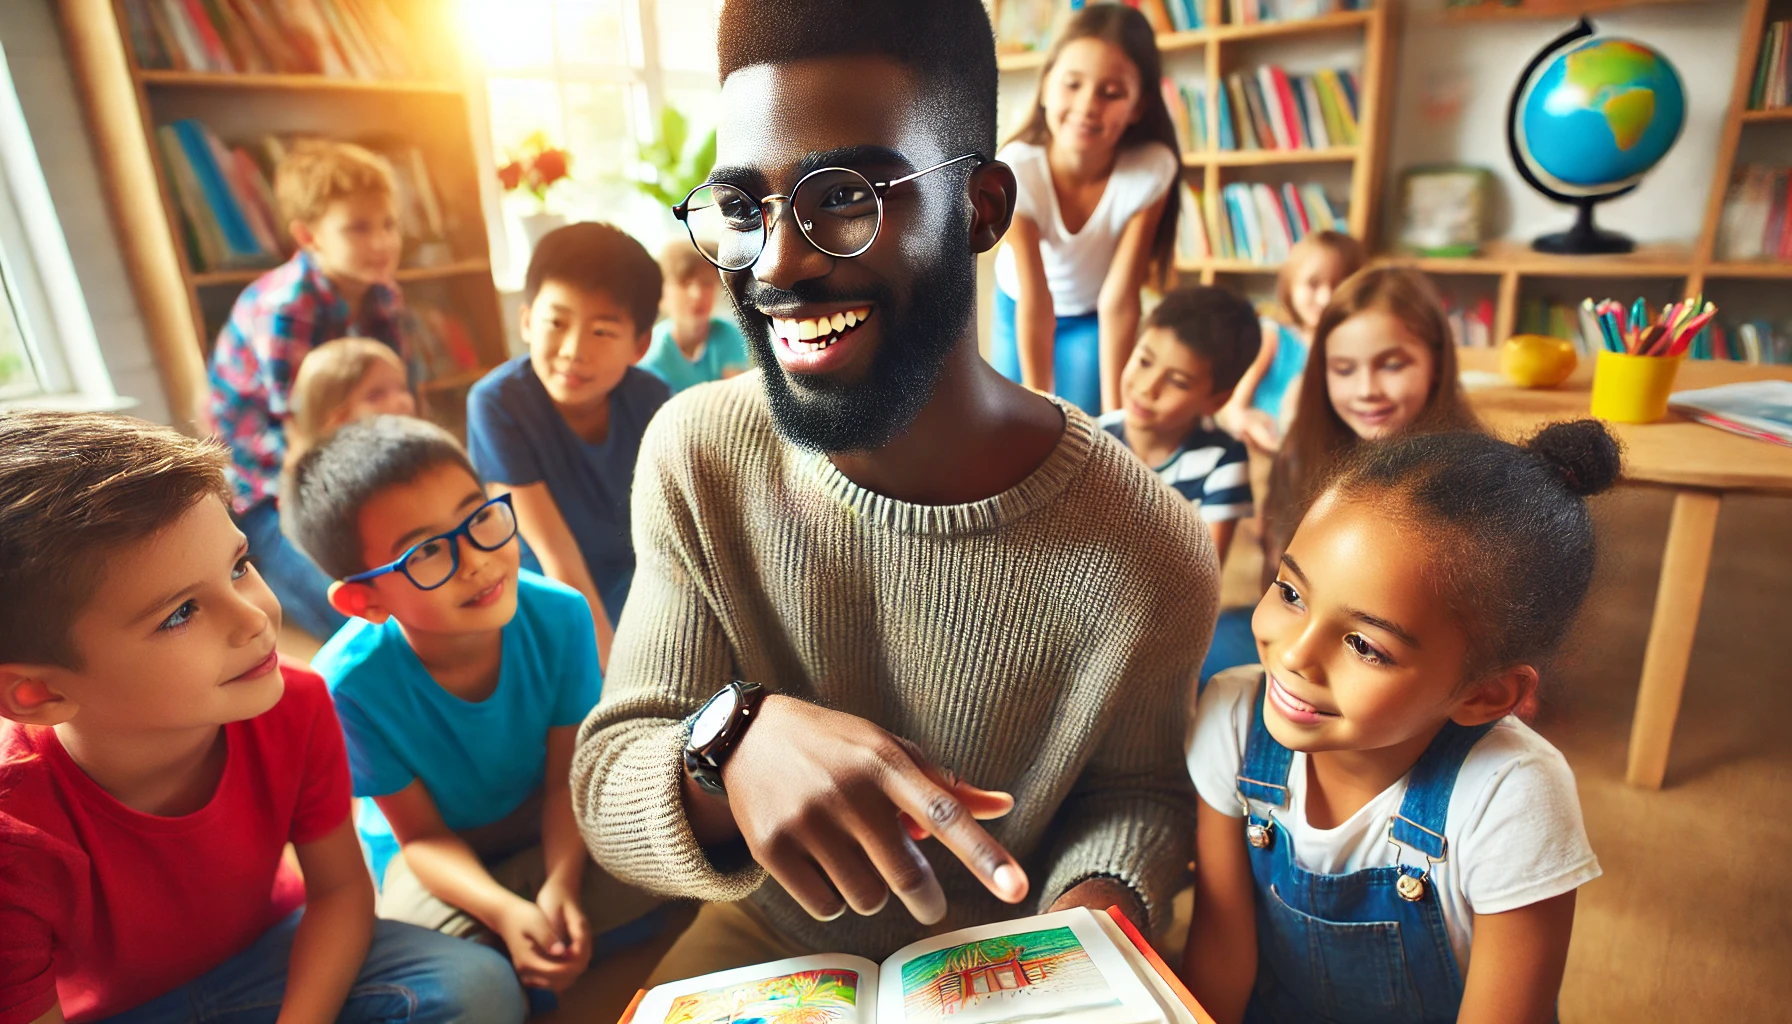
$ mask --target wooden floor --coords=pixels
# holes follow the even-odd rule
[[[1792,964],[1792,657],[1792,501],[1741,497],[1726,499],[1666,788],[1656,793],[1633,790],[1622,783],[1626,744],[1670,502],[1667,492],[1629,488],[1594,500],[1602,552],[1596,585],[1563,659],[1549,679],[1538,728],[1564,751],[1578,777],[1589,834],[1606,873],[1583,889],[1560,1009],[1565,1024],[1612,1021],[1786,1021],[1785,973]],[[551,1020],[610,1024],[669,939],[594,969]],[[1235,604],[1253,600],[1257,569],[1248,557],[1236,557],[1226,567],[1226,599]],[[304,638],[293,636],[292,653],[308,656]],[[1240,556],[1253,547],[1241,536]]]

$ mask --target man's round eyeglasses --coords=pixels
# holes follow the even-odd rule
[[[773,194],[756,200],[735,185],[710,181],[694,189],[672,212],[686,227],[696,248],[708,261],[723,271],[740,271],[752,266],[762,253],[773,226],[782,215],[779,203],[793,211],[798,229],[809,242],[826,255],[847,259],[864,254],[877,239],[883,219],[885,194],[895,186],[963,161],[987,162],[980,154],[967,154],[888,181],[874,182],[855,170],[839,167],[822,167],[802,176],[789,195]]]
[[[420,590],[429,591],[445,585],[458,572],[459,560],[458,538],[464,536],[471,545],[483,551],[495,551],[511,541],[517,534],[517,522],[509,494],[503,494],[479,506],[453,530],[424,539],[408,549],[396,560],[386,565],[344,578],[345,583],[364,582],[388,573],[400,573]]]

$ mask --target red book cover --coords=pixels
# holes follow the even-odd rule
[[[185,8],[190,22],[200,38],[207,53],[208,62],[213,65],[210,70],[224,72],[233,72],[237,70],[216,29],[212,24],[200,0],[185,0]]]
[[[1292,148],[1313,148],[1299,114],[1300,108],[1297,103],[1288,77],[1282,68],[1271,65],[1268,69],[1275,85],[1278,107]]]
[[[1213,1018],[1202,1008],[1181,980],[1119,908],[1115,905],[1106,912],[1186,1008],[1202,1024],[1214,1024]]]

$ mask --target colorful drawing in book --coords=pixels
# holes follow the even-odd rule
[[[858,973],[850,970],[826,969],[803,972],[676,997],[664,1018],[664,1024],[856,1024],[860,1020],[857,1010]]]
[[[991,1024],[997,1022],[1048,1020],[1106,1006],[1119,1006],[1119,1002],[1073,931],[1062,927],[981,940],[925,954],[902,965],[902,978],[906,1024]]]

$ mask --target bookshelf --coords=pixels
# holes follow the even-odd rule
[[[1687,296],[1706,293],[1729,282],[1792,280],[1792,262],[1765,260],[1736,261],[1718,258],[1719,230],[1739,148],[1749,141],[1749,130],[1785,131],[1775,126],[1792,123],[1792,108],[1747,110],[1771,0],[1743,0],[1743,20],[1734,75],[1700,232],[1689,244],[1643,244],[1633,253],[1605,256],[1562,256],[1535,252],[1524,239],[1488,242],[1478,256],[1443,259],[1384,253],[1377,262],[1415,266],[1435,275],[1495,279],[1493,340],[1497,343],[1513,333],[1518,320],[1520,298],[1527,283],[1553,279],[1597,279],[1602,282],[1651,282]],[[1544,0],[1513,7],[1492,3],[1446,9],[1441,16],[1466,28],[1483,21],[1529,18],[1566,19],[1620,8],[1696,0]],[[1719,306],[1729,311],[1730,304],[1720,299]]]
[[[258,69],[252,73],[149,66],[135,43],[127,0],[61,0],[62,24],[127,264],[177,426],[202,433],[207,359],[218,331],[240,291],[268,268],[207,268],[192,249],[171,170],[157,141],[157,128],[189,117],[203,122],[228,145],[250,144],[266,136],[319,136],[386,148],[415,149],[433,190],[441,227],[428,254],[409,243],[398,277],[413,308],[441,310],[466,327],[478,366],[438,370],[417,386],[424,415],[458,431],[464,424],[464,393],[475,379],[507,356],[485,225],[485,196],[490,190],[475,141],[474,101],[455,55],[451,6],[432,0],[382,0],[411,45],[404,76],[374,77]]]
[[[1226,103],[1224,77],[1233,71],[1248,71],[1273,55],[1269,47],[1320,40],[1339,42],[1360,39],[1359,144],[1315,149],[1202,149],[1183,153],[1182,160],[1189,183],[1204,194],[1217,194],[1228,182],[1281,173],[1278,169],[1329,168],[1349,175],[1347,206],[1342,220],[1351,234],[1373,246],[1373,231],[1379,226],[1380,182],[1385,167],[1387,102],[1393,60],[1391,0],[1380,0],[1362,10],[1341,10],[1303,19],[1237,24],[1226,23],[1227,0],[1202,0],[1203,28],[1157,34],[1157,43],[1166,63],[1166,75],[1180,54],[1199,54],[1205,81],[1206,124],[1219,124],[1219,104]],[[1178,257],[1177,274],[1211,285],[1219,275],[1267,275],[1276,273],[1280,265],[1235,259]],[[998,54],[998,67],[1005,72],[1036,72],[1044,66],[1044,51]],[[998,15],[1001,3],[1017,0],[996,0]],[[1215,146],[1218,132],[1209,131]]]

